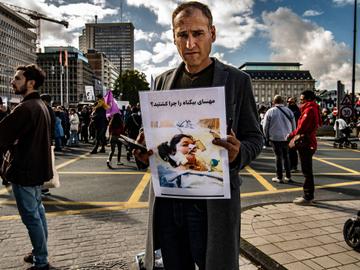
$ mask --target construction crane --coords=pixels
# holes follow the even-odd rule
[[[41,25],[40,20],[44,20],[63,25],[67,28],[68,28],[69,23],[67,21],[63,20],[58,20],[51,18],[50,18],[43,14],[36,11],[17,6],[10,4],[6,3],[2,3],[17,12],[26,15],[36,22],[36,30],[37,38],[36,43],[37,51],[40,52],[41,50],[40,42],[41,40]]]

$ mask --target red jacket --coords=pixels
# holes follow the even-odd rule
[[[313,101],[308,101],[302,105],[301,108],[301,115],[299,119],[298,118],[298,123],[297,127],[293,132],[289,134],[289,140],[293,137],[298,134],[303,134],[310,139],[310,148],[316,150],[317,146],[316,133],[317,129],[321,124],[320,110],[318,104],[317,104]]]

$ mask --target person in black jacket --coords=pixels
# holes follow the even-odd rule
[[[293,148],[289,148],[289,152],[290,168],[292,173],[294,173],[298,172],[298,157],[297,150]],[[296,103],[296,99],[292,97],[289,97],[287,102],[288,104],[288,108],[293,112],[295,119],[296,127],[299,118],[301,114],[300,110],[297,104]]]
[[[51,154],[51,118],[48,110],[45,104],[43,103],[37,90],[43,84],[45,76],[43,72],[35,65],[30,65],[26,66],[19,66],[14,77],[11,82],[15,94],[23,96],[23,100],[17,105],[7,117],[0,122],[0,149],[7,149],[6,155],[2,165],[0,175],[12,184],[12,188],[16,201],[18,210],[22,220],[26,227],[31,240],[33,251],[23,258],[25,261],[34,265],[27,270],[44,270],[49,269],[47,245],[47,239],[48,233],[44,207],[42,203],[41,194],[41,185],[45,182],[50,180],[53,176]]]

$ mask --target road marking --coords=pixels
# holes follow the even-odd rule
[[[246,166],[245,169],[247,171],[263,186],[264,186],[266,190],[271,191],[273,191],[278,190],[272,186],[268,181],[253,169],[249,166]]]
[[[266,191],[252,192],[241,194],[241,197],[254,197],[258,196],[275,194],[282,193],[294,192],[298,191],[302,191],[303,189],[302,187],[298,187],[296,188],[284,189],[280,189],[273,191]],[[360,181],[354,181],[350,182],[340,183],[329,184],[321,186],[315,186],[315,189],[321,189],[332,188],[348,186],[355,185],[360,185]]]
[[[99,172],[93,171],[95,172],[89,171],[80,171],[82,172],[76,171],[60,171],[59,174],[73,174],[80,175],[84,174],[97,175],[142,175],[146,173],[144,172],[140,172],[136,171],[132,172],[123,172],[125,171],[117,172],[118,171]]]
[[[139,201],[143,193],[151,178],[151,175],[148,171],[143,177],[138,185],[130,197],[128,201],[129,204],[134,203]]]
[[[57,171],[58,170],[75,162],[83,158],[85,158],[91,154],[89,153],[85,153],[87,154],[84,154],[80,156],[78,156],[78,157],[65,162],[56,166]]]
[[[313,157],[314,159],[329,165],[336,167],[349,172],[353,173],[358,174],[359,172],[348,168],[337,164],[329,161],[327,161],[321,158],[315,157]]]
[[[348,160],[353,161],[360,160],[360,158],[343,158],[333,157],[331,158],[323,158],[321,159],[328,160]],[[256,158],[258,159],[257,160],[261,159],[270,160],[275,160],[275,156],[260,156]],[[316,156],[315,156],[313,157],[318,157]]]
[[[68,210],[53,212],[49,212],[45,215],[48,217],[53,217],[60,216],[81,214],[98,212],[111,211],[116,211],[129,209],[140,208],[148,208],[148,202],[131,202],[133,203],[125,202],[82,202],[54,201],[53,202],[47,201],[43,201],[44,204],[54,205],[58,204],[59,205],[63,204],[74,205],[80,205],[88,204],[92,206],[105,205],[114,205],[112,206],[102,207],[87,209],[72,210]],[[245,193],[241,194],[241,198],[276,194],[293,192],[302,191],[303,189],[301,186],[296,188],[284,189],[273,190],[254,192]],[[315,189],[321,189],[341,187],[355,185],[360,185],[360,181],[354,181],[350,182],[330,184],[321,186],[315,186]],[[10,215],[8,216],[0,216],[0,221],[12,220],[16,220],[20,219],[20,215]],[[3,204],[15,204],[15,201],[0,201],[0,205]]]
[[[355,176],[360,175],[360,173],[349,173],[343,172],[341,173],[313,173],[314,176]],[[261,175],[266,176],[274,175],[274,173],[266,172],[257,172]],[[251,173],[241,172],[240,175],[245,176],[253,175]],[[301,176],[304,174],[300,173],[291,173],[292,176]]]
[[[0,195],[4,194],[8,193],[6,194],[11,194],[12,189],[11,185],[0,189]]]
[[[115,211],[138,208],[136,209],[143,208],[147,208],[149,203],[145,202],[141,202],[133,203],[129,204],[128,202],[124,202],[119,204],[117,205],[119,206],[106,207],[94,208],[90,209],[72,210],[59,211],[55,212],[50,212],[46,213],[46,218],[53,217],[82,214],[100,212],[111,211]],[[10,215],[8,216],[2,216],[0,217],[0,221],[18,220],[21,217],[18,215]]]

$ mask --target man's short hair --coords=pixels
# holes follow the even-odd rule
[[[172,16],[172,23],[174,26],[174,20],[177,15],[181,12],[183,11],[185,12],[185,16],[190,16],[193,12],[194,9],[196,9],[200,10],[203,14],[203,15],[207,17],[209,22],[209,26],[212,26],[213,24],[213,19],[212,14],[208,6],[202,3],[195,1],[189,1],[191,2],[186,2],[181,4],[173,11]]]
[[[281,95],[275,95],[273,100],[274,102],[274,104],[280,104],[284,103],[283,99]]]
[[[33,80],[35,81],[34,89],[36,90],[43,85],[45,78],[45,74],[38,66],[34,64],[30,64],[30,65],[23,66],[19,66],[18,65],[17,70],[21,70],[24,71],[23,75],[26,79],[26,81]]]
[[[310,90],[304,90],[306,91],[300,92],[302,93],[300,94],[304,96],[304,100],[310,101],[314,101],[316,99],[316,95],[315,95],[314,91]]]

